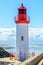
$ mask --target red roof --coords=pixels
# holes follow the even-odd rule
[[[17,9],[26,9],[22,3],[21,6]]]

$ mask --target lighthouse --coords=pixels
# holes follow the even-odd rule
[[[28,32],[28,25],[30,21],[28,20],[30,19],[27,19],[26,9],[22,3],[21,5],[18,9],[18,15],[16,20],[15,18],[16,28],[16,45],[17,55],[17,59],[18,57],[20,61],[23,61],[27,59],[28,57],[29,50],[29,46],[28,39],[29,41],[28,35],[29,37]]]

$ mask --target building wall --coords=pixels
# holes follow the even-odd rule
[[[18,55],[17,55],[20,59],[20,57],[23,58],[27,58],[28,56],[27,57],[28,53],[28,45],[29,47],[28,42],[28,24],[17,24],[16,27],[16,43]]]

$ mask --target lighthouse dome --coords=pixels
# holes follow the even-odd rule
[[[23,4],[21,4],[21,6],[17,9],[21,10],[19,9],[26,9],[26,6],[25,8]]]

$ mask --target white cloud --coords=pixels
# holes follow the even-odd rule
[[[12,39],[15,39],[16,33],[16,28],[0,28],[0,41],[4,41],[8,40],[9,37],[12,37]],[[43,38],[43,28],[29,28],[29,36],[30,38],[34,38],[35,40],[36,37],[41,38]]]
[[[43,38],[43,28],[29,28],[29,34],[30,38],[34,38],[38,37],[39,38]]]
[[[9,35],[16,34],[16,29],[14,28],[0,28],[0,41],[6,41],[9,37]]]

